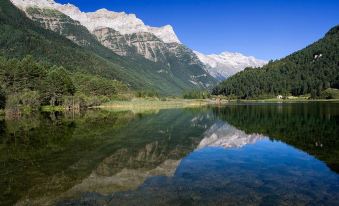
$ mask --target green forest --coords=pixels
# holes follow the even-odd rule
[[[261,68],[248,68],[240,72],[226,80],[213,89],[213,94],[218,95],[223,95],[243,99],[275,97],[277,95],[282,95],[287,96],[291,95],[296,96],[310,94],[312,98],[332,98],[329,96],[322,97],[322,92],[329,88],[339,88],[339,26],[335,26],[325,36],[325,37],[311,45],[280,60],[271,61],[266,65]]]
[[[1,90],[0,103],[1,108],[16,114],[25,111],[38,110],[42,105],[59,106],[66,108],[75,108],[95,106],[109,100],[114,97],[119,93],[128,92],[127,86],[118,81],[108,79],[98,76],[77,72],[72,73],[66,70],[61,66],[52,66],[47,63],[43,63],[37,62],[32,56],[28,56],[20,60],[18,59],[8,59],[0,56],[0,86]]]

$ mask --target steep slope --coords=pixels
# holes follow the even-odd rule
[[[145,32],[141,32],[130,34],[126,34],[124,35],[117,31],[111,28],[106,27],[102,27],[96,29],[92,32],[98,39],[103,45],[110,49],[115,53],[121,56],[127,56],[131,57],[138,54],[144,57],[149,60],[156,62],[167,62],[166,55],[169,51],[165,43],[153,34]]]
[[[60,11],[51,7],[44,8],[40,1],[34,1],[37,6],[23,7],[21,1],[12,1],[17,4],[18,7],[23,9],[29,18],[39,23],[42,27],[56,32],[64,36],[82,46],[89,46],[89,43],[97,42],[96,40],[92,40],[96,37],[102,45],[110,49],[115,53],[121,56],[134,56],[135,54],[139,54],[147,59],[155,62],[162,61],[162,62],[166,61],[164,54],[168,50],[165,42],[161,39],[152,33],[142,31],[146,29],[141,29],[137,32],[137,28],[133,29],[136,33],[123,33],[118,31],[114,28],[102,26],[103,25],[110,25],[110,21],[117,21],[116,18],[110,18],[103,20],[102,19],[109,14],[109,11],[103,12],[103,10],[99,10],[86,16],[86,21],[78,17],[75,13],[66,12],[69,16],[61,12],[65,10],[64,6],[59,5],[61,7]],[[93,23],[98,22],[98,26],[94,28]],[[82,25],[77,19],[81,19],[85,26]],[[70,16],[75,16],[78,18],[73,20]],[[121,16],[120,20],[124,22],[125,21]],[[79,11],[75,6],[73,10]],[[105,24],[102,24],[102,22],[109,22]],[[111,12],[113,16],[115,12]],[[116,28],[121,30],[119,26]],[[91,19],[94,22],[90,22]]]
[[[195,53],[198,57],[200,61],[204,63],[206,66],[206,70],[214,77],[219,80],[224,80],[237,73],[243,70],[247,67],[260,67],[266,64],[267,64],[267,62],[263,60],[257,59],[255,57],[251,56],[246,56],[240,53],[238,53],[224,52],[218,55],[217,54],[207,55],[203,54],[199,52],[195,51]]]
[[[113,79],[119,79],[136,87],[144,84],[141,78],[130,75],[123,65],[119,65],[119,63],[124,61],[118,56],[112,53],[112,58],[110,61],[91,52],[76,45],[70,41],[50,31],[43,29],[24,16],[25,15],[12,5],[9,1],[1,1],[0,8],[0,50],[1,54],[10,57],[22,57],[29,54],[34,56],[35,58],[52,64],[61,65],[72,71],[81,71],[104,76]]]
[[[215,79],[206,72],[200,62],[191,71],[192,65],[197,62],[182,62],[169,48],[171,44],[180,44],[172,28],[168,26],[157,28],[147,26],[133,15],[111,12],[103,9],[90,13],[83,13],[76,7],[70,4],[64,5],[58,4],[51,0],[47,1],[35,0],[11,0],[19,8],[23,9],[28,17],[38,23],[42,27],[53,31],[64,36],[79,45],[88,49],[96,54],[111,60],[112,52],[121,56],[126,56],[126,58],[120,58],[126,65],[124,67],[134,75],[142,79],[148,85],[140,89],[154,90],[164,94],[175,95],[181,94],[183,90],[188,90],[202,88],[206,88],[216,83]],[[116,27],[119,31],[105,26]],[[137,30],[140,32],[134,33],[130,33]],[[130,21],[130,25],[125,23]],[[190,55],[195,55],[192,51]]]
[[[80,71],[98,75],[108,78],[121,80],[134,89],[143,90],[153,90],[166,95],[177,95],[186,90],[198,87],[189,81],[189,77],[186,73],[192,74],[189,70],[185,70],[177,76],[159,73],[158,71],[165,69],[163,65],[152,62],[145,59],[140,56],[136,56],[132,58],[124,58],[115,54],[109,49],[100,44],[94,35],[91,34],[84,26],[63,14],[52,10],[40,10],[32,8],[30,17],[40,24],[38,25],[29,20],[25,15],[17,9],[7,0],[1,2],[0,24],[1,24],[0,48],[3,55],[10,57],[21,57],[31,53],[36,59],[45,61],[51,64],[61,65],[72,71]],[[213,82],[212,76],[204,83],[200,83],[199,88],[208,84],[209,80]],[[79,45],[76,45],[70,41],[58,35],[61,34]],[[41,26],[52,30],[58,33],[51,32],[41,28]]]
[[[158,28],[145,25],[144,23],[133,14],[127,14],[123,12],[113,12],[106,9],[100,9],[95,12],[87,12],[89,13],[82,12],[75,6],[71,4],[59,4],[52,0],[11,0],[16,6],[23,10],[31,7],[46,8],[56,10],[61,12],[73,19],[80,22],[84,26],[90,31],[94,30],[101,27],[114,28],[122,34],[131,34],[141,32],[145,32],[153,34],[167,43],[174,43],[172,42],[181,43],[178,39],[171,26],[167,25],[163,27]]]
[[[321,91],[330,87],[335,88],[339,88],[339,26],[336,26],[329,31],[323,38],[309,46],[282,59],[277,61],[271,62],[259,69],[255,69],[249,68],[235,75],[218,85],[213,91],[214,94],[230,95],[234,95],[240,98],[251,98],[263,96],[274,96],[279,94],[284,95],[301,95],[310,93],[314,96],[318,96]]]

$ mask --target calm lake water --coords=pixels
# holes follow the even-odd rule
[[[186,205],[339,205],[339,103],[296,103],[294,104],[257,104],[191,109],[179,109],[163,110],[137,114],[130,112],[89,111],[80,114],[68,113],[45,113],[22,117],[18,119],[0,119],[0,205]]]

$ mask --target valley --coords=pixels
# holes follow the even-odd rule
[[[76,206],[157,205],[161,206],[192,205],[242,205],[256,206],[317,205],[330,206],[339,205],[339,23],[339,3],[334,1],[238,1],[174,0],[170,1],[146,0],[141,1],[27,0],[0,0],[0,206]]]

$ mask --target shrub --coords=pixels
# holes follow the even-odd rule
[[[29,90],[25,90],[21,92],[8,95],[6,99],[6,105],[5,109],[7,114],[18,115],[22,113],[28,113],[34,110],[38,110],[40,106],[40,96],[38,92]]]

